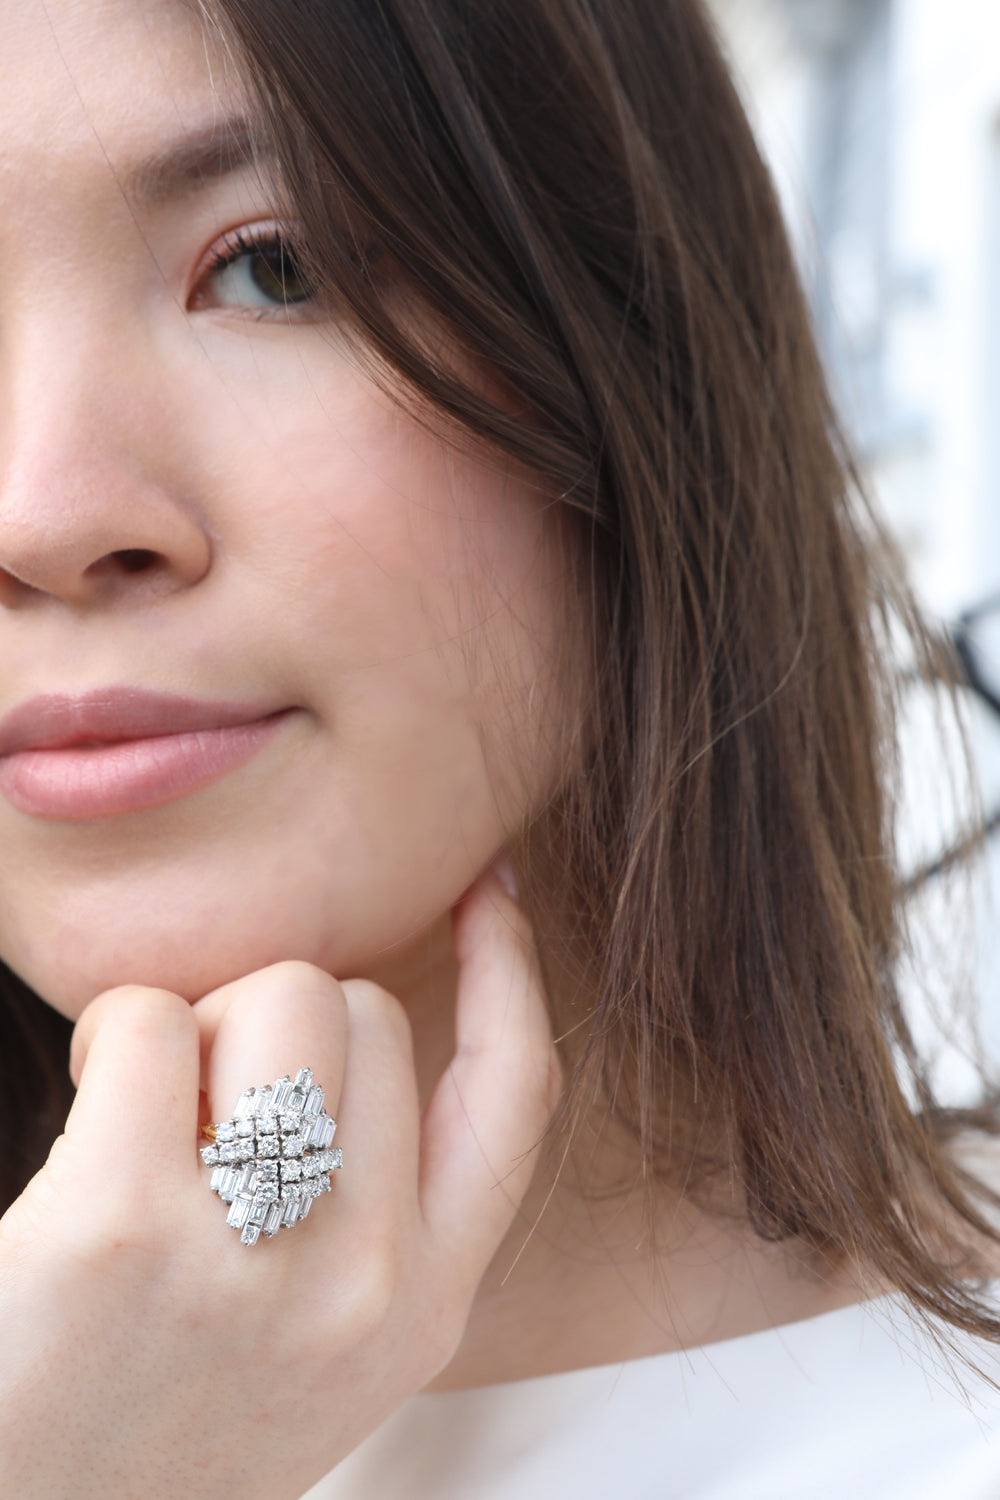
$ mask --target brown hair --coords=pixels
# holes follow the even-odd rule
[[[576,1049],[566,1119],[599,1079],[605,1102],[633,1128],[653,1176],[735,1170],[748,1216],[760,1234],[856,1257],[925,1312],[998,1340],[1000,1324],[969,1279],[962,1235],[993,1237],[976,1204],[977,1184],[952,1162],[946,1140],[966,1118],[938,1107],[896,996],[901,922],[891,836],[892,693],[882,637],[890,611],[922,642],[919,621],[879,547],[839,439],[775,196],[699,0],[213,0],[211,7],[257,100],[302,237],[297,251],[384,372],[461,429],[526,465],[572,511],[592,601],[593,688],[588,733],[556,803],[523,834],[529,898],[556,916],[538,925],[550,973],[574,972],[587,999],[585,1045]],[[434,314],[435,325],[512,399],[494,400],[458,376],[386,294],[387,275]]]

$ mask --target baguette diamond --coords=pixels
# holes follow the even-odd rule
[[[314,1197],[330,1190],[330,1170],[341,1167],[341,1149],[329,1150],[337,1124],[323,1109],[324,1090],[314,1085],[312,1070],[302,1067],[293,1078],[285,1074],[271,1085],[246,1089],[239,1097],[231,1119],[215,1125],[206,1132],[215,1136],[213,1144],[201,1147],[202,1162],[213,1168],[209,1185],[229,1206],[226,1223],[240,1232],[242,1244],[253,1245],[261,1234],[270,1239],[281,1227],[292,1227],[308,1215]]]

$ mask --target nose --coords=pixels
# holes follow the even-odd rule
[[[12,398],[0,423],[0,607],[18,608],[43,596],[77,607],[116,605],[169,594],[198,583],[211,566],[211,537],[176,480],[177,435],[155,400],[145,400],[135,382],[102,380],[93,363],[87,371],[59,356],[16,381],[3,380]]]

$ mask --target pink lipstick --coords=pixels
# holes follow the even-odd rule
[[[69,820],[88,819],[141,810],[174,800],[221,777],[245,763],[271,740],[291,710],[260,705],[200,701],[136,688],[121,687],[80,694],[40,695],[14,708],[0,720],[0,791],[17,809],[37,817]]]

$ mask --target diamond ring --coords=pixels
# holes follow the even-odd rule
[[[209,1186],[230,1206],[226,1223],[241,1231],[241,1243],[255,1245],[261,1233],[271,1238],[281,1227],[292,1227],[307,1216],[314,1198],[331,1189],[329,1172],[342,1166],[341,1148],[330,1149],[337,1123],[323,1109],[324,1090],[313,1084],[313,1071],[302,1067],[293,1081],[286,1074],[270,1085],[249,1088],[240,1095],[230,1120],[202,1126],[200,1133],[212,1143],[201,1148],[202,1161],[213,1169]]]

